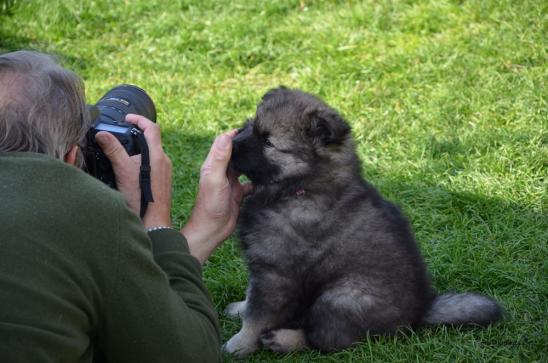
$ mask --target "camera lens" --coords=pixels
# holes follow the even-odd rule
[[[156,123],[156,110],[152,100],[143,89],[133,85],[124,84],[114,87],[103,96],[96,105],[99,109],[102,116],[106,116],[116,122],[123,121],[128,113],[138,114],[143,116]]]

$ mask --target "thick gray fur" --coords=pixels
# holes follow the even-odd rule
[[[248,266],[250,276],[245,304],[233,305],[232,310],[243,317],[243,329],[225,344],[225,350],[243,358],[262,346],[278,351],[286,351],[305,345],[300,341],[288,342],[291,337],[304,337],[307,346],[324,351],[332,351],[345,348],[369,335],[390,335],[405,327],[438,324],[461,325],[485,325],[501,319],[501,309],[492,299],[476,294],[445,294],[438,297],[432,289],[428,273],[406,218],[396,206],[382,197],[360,174],[361,164],[356,154],[349,126],[336,111],[314,96],[282,87],[268,92],[259,106],[255,117],[246,123],[234,140],[232,167],[248,176],[255,185],[255,192],[244,201],[239,221],[238,233]]]
[[[421,324],[426,325],[450,325],[455,326],[470,325],[485,326],[497,320],[501,317],[501,310],[496,301],[483,295],[470,293],[445,293],[436,297],[429,309],[421,319]]]

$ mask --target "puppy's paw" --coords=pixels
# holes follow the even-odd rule
[[[266,332],[260,335],[260,340],[264,348],[280,353],[285,353],[298,350],[303,350],[308,348],[303,330],[283,329],[279,329]]]
[[[243,317],[246,306],[246,302],[245,300],[243,301],[235,302],[228,305],[226,309],[225,310],[225,315],[236,318],[241,318]]]
[[[256,351],[259,347],[256,337],[251,337],[245,334],[241,331],[236,334],[223,345],[223,351],[233,355],[237,358],[244,358]]]

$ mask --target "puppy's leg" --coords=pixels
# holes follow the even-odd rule
[[[393,334],[399,326],[403,325],[399,311],[394,306],[384,303],[375,295],[367,293],[362,289],[346,285],[324,291],[311,307],[306,318],[306,338],[311,347],[324,351],[335,351],[340,350],[360,341],[369,334]]]
[[[247,299],[242,301],[236,302],[229,304],[225,310],[225,314],[231,317],[237,318],[241,318],[244,316],[247,303]]]
[[[245,357],[260,348],[260,335],[276,326],[284,324],[295,311],[297,299],[293,286],[287,279],[274,272],[270,271],[259,276],[255,274],[250,280],[250,285],[245,305],[245,311],[243,317],[243,322],[241,330],[228,341],[222,348],[227,352],[233,354],[240,358]]]
[[[265,328],[267,328],[270,324],[268,318],[264,319],[250,319],[244,318],[241,330],[227,341],[223,346],[223,350],[239,358],[243,358],[259,349],[259,343],[258,338]]]
[[[280,353],[285,353],[293,351],[304,350],[308,348],[305,335],[304,330],[300,329],[278,329],[276,330],[272,330],[261,334],[260,339],[264,348]]]
[[[250,286],[252,285],[249,285],[246,290],[246,300],[231,303],[227,306],[224,312],[228,316],[241,319],[244,316],[248,300],[247,296],[249,296]]]

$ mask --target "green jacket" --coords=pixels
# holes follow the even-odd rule
[[[207,362],[220,361],[220,342],[217,318],[201,279],[201,265],[189,252],[188,245],[181,234],[174,230],[152,231],[148,236],[138,217],[127,207],[122,195],[76,168],[44,155],[29,153],[0,153],[0,362],[90,362],[99,350],[109,362]]]

